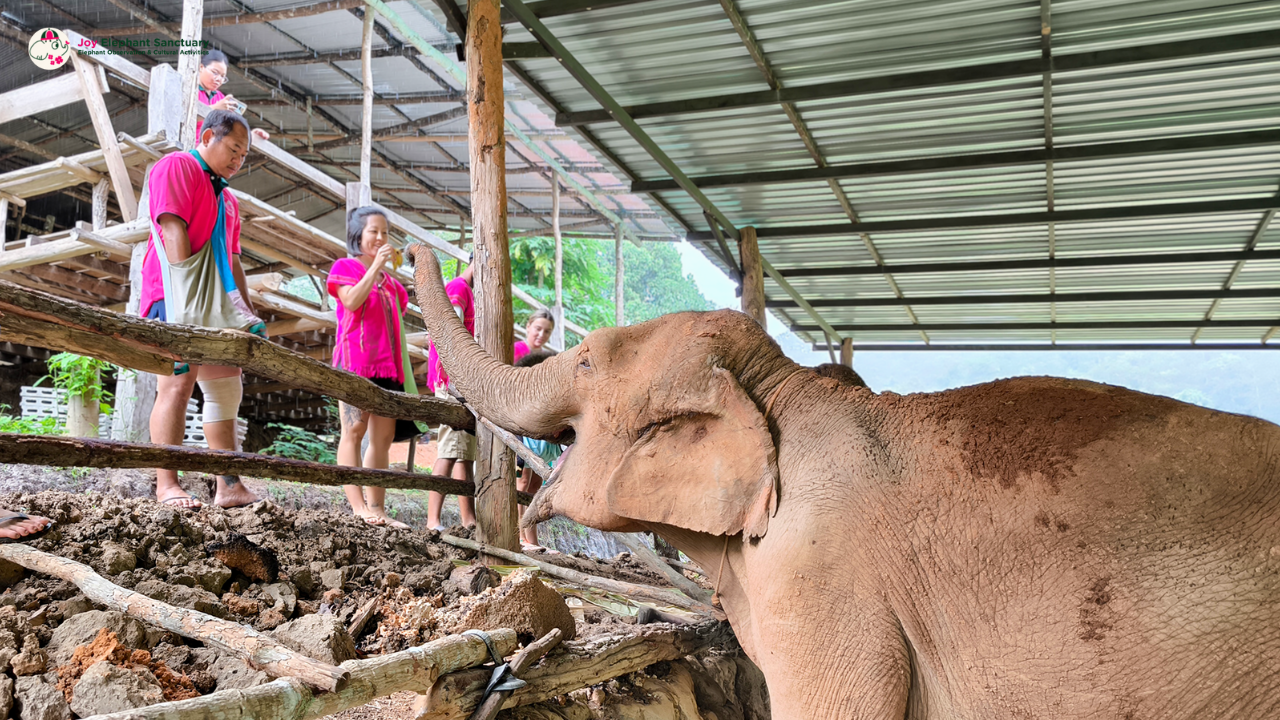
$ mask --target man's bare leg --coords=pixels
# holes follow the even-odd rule
[[[229,508],[240,507],[257,502],[261,499],[242,485],[238,476],[232,475],[218,475],[214,502],[218,507]],[[239,450],[236,434],[236,419],[203,423],[206,439],[211,449],[228,450]],[[221,366],[204,366],[199,370],[200,380],[209,380],[240,375],[240,368]]]
[[[474,498],[469,496],[458,496],[460,520],[464,527],[473,528],[476,524],[474,505]],[[454,464],[452,477],[469,483],[473,483],[473,461],[459,461]]]
[[[185,433],[186,409],[196,382],[198,366],[192,366],[190,371],[181,375],[160,375],[157,380],[157,398],[150,417],[150,434],[153,444],[182,446]],[[179,486],[177,471],[158,467],[156,494],[159,501],[174,507],[198,509],[203,505]]]
[[[444,527],[441,520],[441,512],[446,495],[430,490],[428,500],[428,516],[427,529],[439,529]],[[455,460],[447,458],[438,458],[434,464],[432,474],[437,476],[448,477],[456,464]]]

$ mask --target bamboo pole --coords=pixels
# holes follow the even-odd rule
[[[534,559],[520,553],[490,546],[483,543],[442,533],[441,541],[454,546],[471,550],[522,565],[537,568],[548,575],[580,585],[664,605],[682,608],[712,617],[723,618],[723,614],[711,606],[689,598],[678,591],[594,576]]]
[[[451,478],[410,472],[340,466],[235,451],[177,446],[168,446],[61,436],[46,436],[0,433],[0,463],[71,467],[116,468],[155,468],[275,479],[334,487],[349,484],[408,490],[430,490],[448,494],[471,496],[474,492],[473,484]],[[532,496],[520,492],[521,502],[531,502]]]
[[[467,635],[454,635],[403,651],[365,660],[346,661],[341,667],[350,672],[351,677],[347,687],[341,691],[316,695],[294,678],[285,678],[244,690],[226,690],[188,700],[165,703],[93,717],[87,720],[305,720],[324,717],[402,691],[427,692],[439,678],[489,661],[489,652],[481,638]],[[508,629],[488,631],[498,653],[504,656],[512,652],[517,645],[515,631]]]
[[[471,414],[459,404],[427,396],[414,396],[383,390],[368,380],[291,351],[269,341],[243,332],[158,323],[103,310],[0,280],[0,339],[85,354],[128,367],[169,375],[176,360],[202,364],[238,366],[251,373],[290,384],[297,389],[331,397],[382,416],[448,424],[465,430],[475,427]]]
[[[275,677],[294,677],[310,687],[329,692],[338,692],[347,687],[351,672],[307,657],[288,649],[270,637],[259,633],[250,627],[222,620],[198,611],[172,606],[111,583],[87,566],[71,560],[39,551],[23,544],[0,544],[0,557],[30,570],[50,575],[75,584],[90,600],[182,636],[197,640],[243,659],[255,668]]]
[[[563,244],[560,223],[560,200],[561,196],[558,172],[553,169],[551,173],[552,201],[552,228],[555,244],[554,290],[555,294],[555,301],[553,311],[555,325],[551,341],[552,348],[562,352],[565,348],[565,332],[563,292]]]
[[[502,704],[505,709],[541,702],[630,673],[639,671],[657,662],[675,660],[702,651],[717,641],[716,624],[706,623],[698,625],[652,625],[635,634],[629,633],[566,642],[561,645],[563,651],[547,657],[539,666],[528,669],[521,677],[528,685],[516,691]],[[490,676],[485,670],[474,669],[443,676],[435,683],[427,697],[414,704],[419,711],[416,720],[465,720],[478,704]]]
[[[615,537],[635,556],[666,579],[675,587],[679,589],[692,599],[709,604],[711,599],[711,593],[687,578],[683,574],[672,567],[652,549],[647,545],[639,535],[630,533],[614,533]]]
[[[361,145],[359,180],[360,193],[358,204],[362,206],[371,203],[372,118],[373,106],[372,42],[376,13],[371,7],[364,7],[361,50],[362,86]]]
[[[476,266],[475,283],[477,304],[476,331],[478,343],[493,357],[509,365],[513,359],[513,316],[511,288],[512,279],[507,236],[503,75],[499,0],[470,0],[466,44],[467,68],[466,79],[469,113],[469,151],[473,217],[472,222]],[[476,493],[477,539],[489,545],[510,550],[518,548],[518,522],[513,455],[504,444],[497,442],[487,428],[481,427],[477,434]]]
[[[623,250],[623,227],[620,222],[615,228],[615,326],[623,327],[625,318],[624,310],[625,300],[625,276]]]

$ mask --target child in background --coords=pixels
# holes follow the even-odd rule
[[[557,444],[526,437],[522,439],[525,446],[540,456],[551,468],[555,463],[563,453],[563,447]],[[520,491],[532,494],[536,493],[546,479],[536,475],[530,467],[524,466],[517,480],[517,487]],[[520,530],[522,550],[526,552],[545,552],[553,555],[557,552],[539,544],[536,527],[524,528]],[[533,351],[525,354],[513,365],[517,367],[534,367],[555,354],[548,351]],[[522,518],[527,506],[519,505],[519,514]],[[535,321],[531,320],[529,325],[530,329]]]

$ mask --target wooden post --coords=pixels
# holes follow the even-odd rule
[[[474,280],[478,308],[476,322],[477,340],[490,355],[509,365],[513,359],[514,325],[511,290],[512,277],[507,236],[503,73],[500,0],[470,0],[466,43],[472,224],[476,270]],[[503,443],[497,442],[487,429],[479,427],[476,475],[477,539],[487,545],[510,550],[518,548],[517,514],[513,455]],[[486,563],[501,562],[486,557]]]
[[[742,266],[742,291],[741,302],[743,312],[751,316],[763,327],[767,327],[762,265],[757,240],[755,227],[745,227],[740,230],[739,250]]]
[[[623,229],[620,222],[615,228],[615,326],[620,327],[624,325],[625,316],[624,312],[625,296],[624,288],[625,284],[625,276],[623,252]]]
[[[131,221],[137,216],[137,201],[110,117],[102,93],[105,86],[105,79],[97,65],[81,57],[79,53],[72,53],[73,64],[79,77],[84,98],[104,157],[125,223]]]
[[[183,53],[178,56],[177,71],[181,80],[182,110],[180,116],[180,133],[179,144],[181,148],[188,149],[193,148],[198,142],[196,135],[199,74],[201,53]],[[202,25],[204,4],[202,0],[182,0],[183,10],[180,37],[184,44],[184,49],[195,49],[202,37]]]
[[[853,364],[853,358],[854,352],[851,338],[846,337],[841,341],[840,363],[848,367],[852,368]]]
[[[307,129],[307,148],[308,152],[314,152],[313,112],[312,107],[312,98],[308,94],[306,101]]]
[[[157,376],[143,371],[118,371],[113,412],[111,437],[118,441],[144,443],[150,442],[149,419],[156,399]],[[167,139],[174,140],[180,137],[183,106],[182,79],[174,69],[165,63],[151,69],[147,109],[148,133],[164,132]],[[144,317],[149,309],[140,307],[142,269],[149,242],[141,242],[133,245],[129,269],[129,295],[126,305],[126,314],[136,317]],[[138,207],[138,216],[149,219],[149,177],[151,165],[149,165],[144,179]]]
[[[362,38],[362,86],[363,98],[361,128],[360,181],[361,190],[360,201],[363,206],[371,203],[372,116],[373,108],[372,44],[376,13],[371,7],[366,5],[364,11]]]
[[[100,230],[106,226],[107,216],[107,208],[108,194],[110,186],[108,181],[105,179],[95,185],[92,194],[92,226],[94,230]]]
[[[100,409],[99,401],[95,399],[91,400],[83,396],[75,396],[67,395],[67,434],[73,437],[98,438],[98,432]]]
[[[552,196],[552,227],[555,244],[555,254],[554,281],[555,301],[553,309],[554,320],[555,324],[551,341],[552,348],[557,351],[563,351],[565,347],[565,320],[562,283],[563,277],[563,247],[560,223],[560,192],[558,172],[553,169],[551,174]]]
[[[9,207],[9,202],[8,198],[0,198],[0,253],[4,252],[5,248],[7,231],[7,222]]]

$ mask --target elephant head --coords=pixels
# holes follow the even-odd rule
[[[771,393],[798,368],[753,320],[739,312],[678,313],[630,327],[601,329],[590,333],[581,344],[532,368],[513,368],[492,358],[471,338],[451,308],[443,290],[438,263],[430,249],[415,245],[417,298],[443,364],[458,391],[482,415],[502,427],[527,436],[573,443],[523,518],[528,525],[559,514],[601,530],[633,531],[659,524],[715,535],[743,534],[743,541],[763,536],[780,500],[776,444],[763,411]]]

